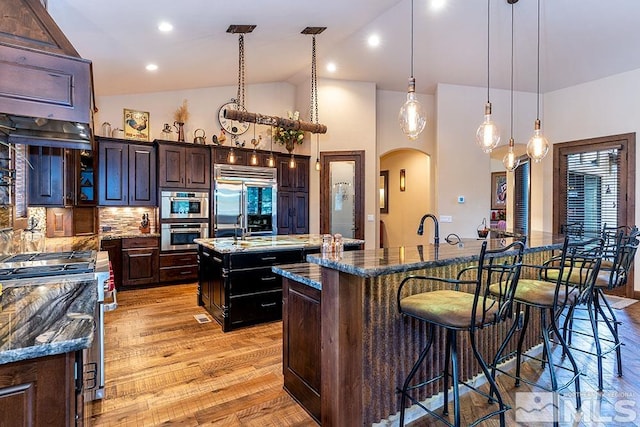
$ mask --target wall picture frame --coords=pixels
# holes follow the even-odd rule
[[[149,142],[150,119],[148,112],[139,111],[125,108],[123,111],[123,126],[125,139]]]
[[[388,214],[389,210],[389,191],[388,187],[389,175],[389,170],[380,171],[379,184],[380,214]]]
[[[507,193],[507,179],[506,172],[491,172],[491,209],[506,209]]]

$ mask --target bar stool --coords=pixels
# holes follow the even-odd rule
[[[621,323],[616,318],[615,313],[607,299],[605,292],[625,286],[638,248],[640,231],[634,226],[630,228],[625,226],[609,229],[605,226],[602,231],[605,244],[600,272],[596,278],[591,297],[586,300],[583,309],[587,311],[591,329],[591,334],[576,330],[573,326],[576,306],[570,309],[565,320],[563,333],[572,349],[580,351],[597,357],[598,381],[598,390],[603,391],[603,361],[609,353],[615,351],[616,355],[617,375],[622,376],[621,342],[619,338],[618,327]],[[584,347],[572,347],[572,333],[594,337],[595,353]],[[609,335],[605,336],[599,332],[598,323],[605,323]],[[603,344],[609,345],[603,349]]]
[[[409,276],[400,283],[397,295],[398,311],[404,316],[428,323],[428,332],[427,343],[398,392],[401,394],[400,411],[400,425],[404,426],[405,410],[407,399],[449,426],[461,426],[459,392],[459,383],[488,398],[493,403],[497,401],[499,408],[481,417],[470,425],[475,425],[498,414],[501,426],[505,426],[505,413],[510,407],[504,403],[487,365],[477,347],[475,334],[478,330],[511,318],[513,297],[518,281],[522,260],[524,244],[521,240],[501,248],[488,250],[486,240],[482,245],[477,266],[464,268],[455,279],[418,276]],[[459,363],[457,353],[457,332],[468,332],[473,353],[489,383],[491,396],[466,383],[459,380]],[[453,423],[421,404],[411,393],[411,391],[443,379],[444,403],[443,416],[448,415],[449,382],[451,379],[453,390],[454,418]],[[446,330],[446,347],[443,373],[433,378],[413,384],[414,377],[425,360],[433,342],[437,326]],[[420,287],[421,291],[403,297],[405,285],[410,284],[406,289]],[[488,289],[492,283],[499,283],[497,294],[491,294]],[[431,289],[424,293],[424,288]]]
[[[519,327],[519,322],[515,322],[500,346],[492,363],[492,376],[498,371],[515,379],[515,387],[519,386],[521,381],[550,392],[560,392],[574,383],[577,410],[581,407],[580,388],[580,371],[570,350],[558,327],[559,318],[565,309],[570,309],[590,297],[601,263],[604,240],[599,237],[575,242],[570,235],[566,235],[561,254],[552,258],[540,266],[522,266],[538,270],[538,279],[520,279],[514,297],[518,311],[524,307],[524,316],[515,353],[516,359],[515,374],[498,368],[499,364],[511,355],[503,356],[505,349]],[[532,308],[539,311],[543,344],[543,358],[528,355],[523,352],[524,339]],[[522,356],[542,362],[543,369],[548,365],[551,387],[542,386],[538,382],[527,379],[521,376]],[[570,368],[554,362],[552,343],[558,343],[562,349],[562,356],[566,356],[570,363]],[[565,369],[572,372],[572,377],[563,384],[558,384],[556,369]],[[495,292],[500,292],[494,284]]]

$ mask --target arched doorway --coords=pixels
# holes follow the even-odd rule
[[[381,229],[380,239],[384,247],[393,247],[419,245],[429,241],[429,237],[416,235],[420,219],[425,213],[433,211],[434,189],[430,156],[421,151],[410,149],[401,149],[386,153],[380,157],[380,172],[386,171],[388,192],[386,209],[380,213]],[[404,177],[404,186],[401,190],[401,172]],[[426,232],[432,233],[433,229]]]

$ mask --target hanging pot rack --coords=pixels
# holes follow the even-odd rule
[[[239,110],[225,109],[223,113],[224,117],[230,120],[279,127],[288,130],[301,130],[316,134],[323,134],[327,132],[327,127],[323,124],[291,119],[275,116],[266,115]],[[244,34],[252,32],[256,27],[256,25],[230,25],[226,32],[234,34]],[[324,27],[307,27],[302,34],[319,34],[326,28]],[[244,82],[240,80],[239,85],[239,92]]]

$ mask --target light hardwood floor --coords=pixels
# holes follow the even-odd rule
[[[92,424],[98,426],[149,426],[172,425],[190,426],[207,425],[234,426],[316,426],[314,422],[282,388],[282,326],[280,321],[223,334],[216,322],[200,324],[193,317],[206,311],[196,305],[196,284],[189,284],[119,292],[119,309],[106,314],[106,398],[92,404]],[[582,378],[583,402],[583,420],[571,425],[587,426],[640,425],[640,302],[616,312],[623,322],[622,333],[623,338],[624,377],[619,379],[614,373],[614,358],[605,361],[605,393],[597,393],[595,386],[597,382],[596,366],[593,357],[575,353],[585,371]],[[488,407],[483,398],[467,395],[462,397],[464,425]],[[530,391],[528,386],[513,388],[513,380],[503,376],[498,381],[508,404],[515,408],[515,393]],[[540,372],[539,364],[530,363],[526,368],[528,375],[539,376],[541,383],[547,382],[547,375]],[[542,426],[551,424],[539,423],[515,423],[515,410],[507,411],[508,426],[523,425]],[[442,425],[427,417],[414,422],[414,426]],[[578,344],[584,348],[592,347],[591,341],[582,339]],[[483,425],[498,426],[497,419],[491,419]]]

